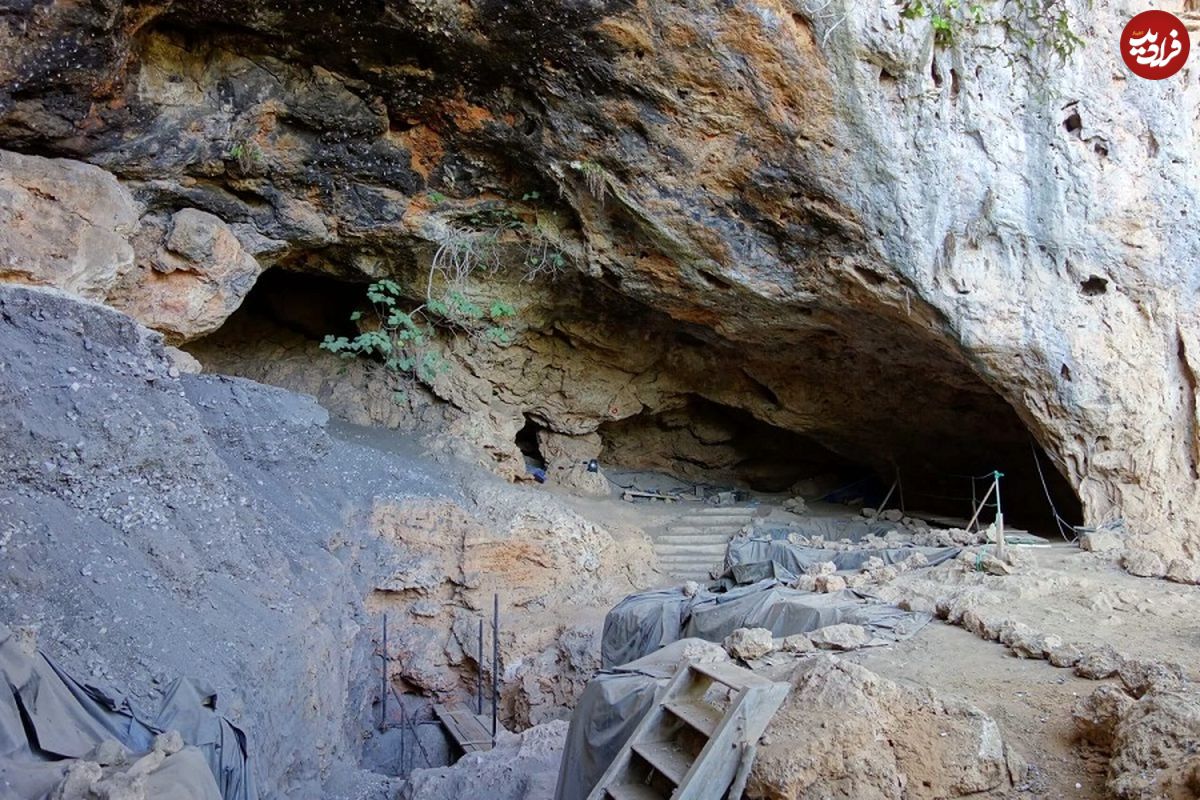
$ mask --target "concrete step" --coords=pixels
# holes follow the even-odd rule
[[[705,527],[688,527],[667,527],[661,535],[687,536],[694,535],[719,535],[724,536],[728,539],[732,539],[740,530],[720,527],[707,528]]]
[[[696,555],[685,553],[670,553],[659,556],[660,563],[681,564],[681,563],[700,564],[718,565],[724,562],[724,558],[717,558],[707,555]]]
[[[705,546],[718,545],[724,547],[728,546],[729,538],[721,534],[710,536],[705,536],[693,535],[674,537],[668,536],[660,536],[655,539],[655,543],[661,543],[671,545],[698,545]]]
[[[743,526],[739,525],[712,524],[706,525],[685,525],[672,523],[667,526],[667,530],[680,533],[726,533],[732,536],[740,531]]]
[[[726,511],[714,510],[712,511],[689,511],[682,514],[680,518],[710,520],[741,519],[748,520],[752,519],[754,515],[752,511]]]
[[[676,559],[672,558],[664,558],[659,560],[660,566],[667,568],[699,568],[708,569],[720,567],[724,562],[720,561],[705,559],[681,558]]]
[[[654,549],[656,554],[660,556],[672,554],[689,554],[709,556],[723,560],[727,547],[723,544],[667,544],[657,543]]]

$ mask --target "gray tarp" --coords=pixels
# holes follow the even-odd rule
[[[177,730],[189,747],[169,757],[147,777],[147,797],[204,800],[257,800],[243,732],[214,712],[215,695],[183,679],[170,686],[158,716],[148,723],[136,717],[124,699],[73,679],[42,653],[28,653],[7,628],[0,626],[0,793],[0,798],[30,800],[46,799],[62,779],[71,764],[92,754],[102,742],[115,740],[136,755],[149,751],[158,732]]]
[[[689,651],[706,653],[700,660],[709,661],[727,659],[724,653],[706,642],[684,639],[672,643],[645,657],[621,667],[603,670],[595,675],[584,690],[572,715],[559,772],[555,800],[584,800],[647,712],[652,708],[657,698]]]
[[[632,662],[681,637],[695,637],[719,643],[738,627],[766,627],[777,637],[809,632],[821,627],[844,622],[863,625],[881,642],[908,638],[930,620],[927,614],[904,611],[852,590],[826,594],[790,589],[771,578],[724,592],[702,591],[688,598],[681,589],[656,590],[628,596],[606,615],[602,638],[602,667],[609,668]]]
[[[812,516],[805,516],[789,523],[788,528],[781,533],[796,533],[809,538],[822,537],[828,541],[837,541],[847,539],[856,542],[863,540],[869,535],[882,536],[897,528],[897,523],[881,520],[871,521],[865,518],[841,516],[832,517]]]
[[[877,557],[887,564],[893,564],[908,558],[916,551],[924,555],[930,567],[956,557],[962,548],[956,547],[920,547],[910,545],[890,548],[845,550],[816,548],[792,543],[786,539],[788,530],[774,533],[737,537],[731,541],[726,551],[726,568],[748,567],[765,562],[772,563],[794,575],[801,575],[811,566],[824,562],[833,562],[839,571],[859,571],[871,557]]]

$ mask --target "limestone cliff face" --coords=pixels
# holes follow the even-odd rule
[[[86,6],[55,1],[0,15],[0,47],[12,55],[0,68],[0,145],[18,153],[0,160],[1,213],[19,220],[0,235],[0,275],[67,286],[113,302],[183,343],[219,329],[264,271],[323,274],[350,281],[394,276],[419,297],[434,253],[459,237],[498,230],[484,289],[517,305],[519,334],[510,347],[454,339],[443,346],[460,368],[431,382],[456,432],[488,447],[500,469],[518,469],[515,435],[530,418],[551,434],[585,437],[573,459],[602,447],[606,434],[703,402],[736,409],[849,460],[928,475],[1002,464],[1016,481],[1032,482],[1029,434],[1051,455],[1091,524],[1122,516],[1142,546],[1159,554],[1151,573],[1200,555],[1196,368],[1200,331],[1197,316],[1196,67],[1155,84],[1130,78],[1114,53],[1118,31],[1137,6],[1121,2],[1077,3],[1072,24],[1089,44],[1065,62],[1014,37],[1011,4],[996,4],[951,47],[936,46],[928,23],[901,19],[899,5],[841,2],[496,2],[228,3],[200,0],[139,4],[103,0]],[[219,366],[239,342],[249,354],[264,345],[229,324],[197,349]],[[332,378],[242,361],[260,376],[332,396]],[[530,252],[562,254],[560,275],[526,275]],[[87,217],[93,185],[111,199],[112,214]],[[84,175],[69,192],[30,190],[70,174]],[[311,365],[313,346],[283,346]]]

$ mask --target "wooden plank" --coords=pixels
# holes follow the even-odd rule
[[[695,760],[691,753],[687,752],[682,746],[674,742],[657,742],[653,743],[635,742],[632,747],[633,751],[639,755],[664,776],[677,786],[681,783]]]
[[[694,663],[690,666],[696,671],[730,688],[739,689],[746,687],[765,687],[772,686],[773,682],[750,671],[733,665],[721,663]]]
[[[788,684],[767,681],[765,686],[759,684],[742,689],[686,777],[673,796],[673,800],[718,800],[733,783],[740,768],[745,744],[757,740],[791,688]],[[752,676],[762,681],[761,676]]]
[[[463,753],[480,752],[490,750],[492,746],[490,727],[476,715],[465,709],[457,708],[449,708],[439,705],[434,705],[434,713],[455,743]]]
[[[707,737],[711,736],[718,726],[723,715],[721,710],[702,702],[688,702],[678,699],[672,699],[664,703],[664,707],[675,716]]]
[[[588,796],[586,800],[604,800],[607,795],[607,789],[611,786],[619,785],[624,782],[622,778],[630,764],[631,752],[631,743],[638,741],[659,724],[664,712],[660,703],[658,701],[638,724],[613,761]],[[663,698],[671,696],[678,691],[678,688],[691,680],[686,661],[678,670],[659,697]]]
[[[622,495],[623,500],[631,502],[636,498],[654,500],[661,500],[665,502],[674,502],[677,498],[672,496],[654,492],[647,492],[632,490],[625,490]]]
[[[664,800],[661,796],[649,786],[638,784],[623,784],[609,787],[606,790],[611,800]]]

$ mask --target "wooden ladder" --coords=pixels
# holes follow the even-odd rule
[[[586,800],[721,800],[734,782],[739,797],[753,759],[755,744],[790,689],[789,684],[772,682],[746,669],[726,663],[684,663],[667,686],[655,707],[644,717]]]

